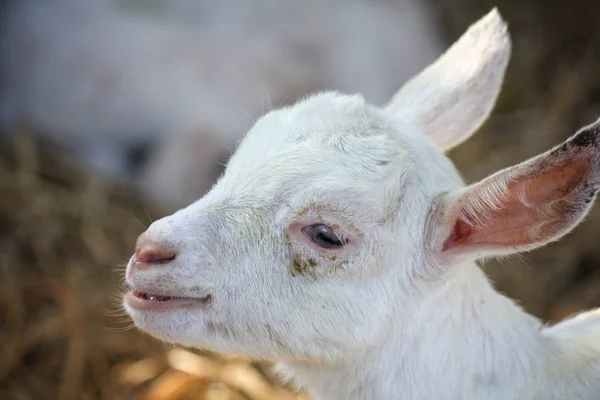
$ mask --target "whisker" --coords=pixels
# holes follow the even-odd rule
[[[251,125],[253,123],[254,119],[254,118],[246,109],[239,107],[235,110],[241,111],[244,115],[248,117],[248,119],[247,123]]]
[[[145,230],[147,230],[147,226],[145,226],[136,216],[135,221]]]
[[[123,327],[103,327],[104,330],[107,331],[115,333],[123,333],[135,329],[135,323],[131,322],[131,323]]]
[[[151,225],[154,222],[150,215],[145,207],[144,206],[144,211],[150,222]]]
[[[344,238],[336,232],[334,230],[333,233],[336,237],[342,244],[342,247],[344,247],[346,246],[346,242]]]
[[[267,111],[269,111],[273,109],[272,101],[271,100],[267,85],[263,83],[263,85],[262,85],[265,91],[267,97],[268,105],[269,107]]]

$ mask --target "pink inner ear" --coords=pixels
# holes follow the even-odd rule
[[[593,147],[584,148],[565,145],[538,158],[506,170],[487,179],[467,191],[456,206],[457,217],[450,235],[443,245],[443,251],[460,246],[485,245],[510,249],[530,246],[537,243],[541,244],[565,233],[576,224],[585,213],[595,193],[598,178],[597,153]]]

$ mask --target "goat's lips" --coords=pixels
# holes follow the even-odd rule
[[[174,299],[176,298],[169,296],[165,296],[155,295],[143,292],[137,291],[133,291],[133,296],[134,296],[141,299],[149,301],[157,301],[162,302]]]
[[[124,299],[127,305],[132,309],[138,311],[166,311],[188,307],[196,307],[203,306],[209,303],[211,299],[210,295],[203,298],[192,298],[160,295],[147,292],[143,292],[138,290],[132,290],[126,294]]]

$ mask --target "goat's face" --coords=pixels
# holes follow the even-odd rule
[[[138,241],[138,247],[127,268],[127,281],[134,291],[126,295],[125,306],[138,327],[170,341],[230,353],[277,359],[317,362],[335,361],[370,349],[391,334],[391,326],[406,321],[434,291],[449,266],[457,265],[462,259],[529,249],[560,237],[582,219],[600,182],[600,129],[594,125],[557,150],[500,173],[466,189],[444,151],[468,137],[487,116],[496,98],[508,57],[509,45],[504,26],[496,13],[491,13],[468,31],[440,60],[404,87],[384,110],[368,105],[358,96],[344,96],[331,93],[314,96],[288,109],[271,112],[257,122],[230,161],[222,179],[198,202],[152,224]]]
[[[400,128],[381,111],[367,105],[360,97],[323,94],[305,101],[289,109],[272,112],[257,122],[231,160],[223,177],[203,199],[176,213],[153,223],[140,240],[140,251],[128,267],[127,279],[134,290],[164,296],[194,298],[154,302],[129,296],[127,306],[137,325],[169,340],[223,351],[265,356],[312,360],[329,359],[376,342],[386,333],[385,322],[399,305],[409,306],[397,285],[405,284],[408,288],[422,253],[425,221],[432,198],[438,191],[462,184],[451,164],[441,151],[408,127]]]

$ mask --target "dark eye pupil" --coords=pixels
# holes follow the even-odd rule
[[[329,249],[332,248],[338,248],[344,246],[338,235],[328,226],[324,224],[317,224],[303,228],[303,233],[316,244],[321,247]]]

